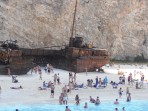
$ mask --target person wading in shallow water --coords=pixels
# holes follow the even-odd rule
[[[131,93],[129,93],[127,97],[127,102],[130,102],[131,100]]]
[[[85,102],[84,108],[86,108],[84,109],[88,108],[87,102]]]
[[[77,94],[75,98],[76,104],[77,105],[81,104],[80,103],[79,101],[80,101],[78,94]]]
[[[71,111],[68,107],[67,105],[65,111]]]
[[[115,111],[118,111],[118,108],[115,108]]]

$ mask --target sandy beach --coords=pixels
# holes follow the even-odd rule
[[[54,73],[45,73],[44,69],[42,70],[43,74],[42,75],[43,79],[39,81],[39,74],[32,73],[32,75],[29,71],[28,74],[18,76],[17,78],[19,82],[17,83],[12,83],[12,77],[10,76],[4,75],[0,75],[0,85],[2,88],[0,96],[0,101],[1,105],[5,104],[9,105],[10,104],[27,104],[44,103],[55,104],[59,104],[59,98],[60,94],[62,91],[62,87],[68,84],[69,76],[69,72],[67,71],[62,70],[58,69],[54,69]],[[131,94],[132,100],[148,100],[147,91],[148,93],[148,83],[147,85],[148,77],[148,67],[145,65],[143,65],[142,69],[140,65],[136,66],[132,65],[120,65],[120,70],[118,64],[113,65],[115,66],[110,67],[104,66],[103,68],[105,72],[106,73],[91,72],[85,73],[77,73],[76,79],[78,84],[80,84],[84,83],[84,85],[87,85],[87,79],[93,79],[94,83],[96,77],[104,79],[105,76],[107,76],[109,83],[111,80],[114,81],[119,82],[119,77],[118,72],[119,70],[124,72],[126,78],[131,71],[133,74],[134,70],[138,70],[136,71],[142,71],[145,77],[144,87],[141,89],[136,89],[134,84],[134,86],[132,86],[127,84],[127,78],[126,79],[126,84],[124,85],[120,85],[119,84],[118,89],[114,89],[113,90],[112,85],[108,84],[107,88],[101,89],[92,88],[88,87],[87,89],[81,88],[77,90],[72,90],[72,92],[68,94],[68,104],[71,103],[75,103],[75,95],[78,94],[81,100],[80,103],[83,102],[89,101],[89,96],[91,96],[95,99],[98,95],[100,97],[100,101],[113,101],[117,98],[120,101],[126,101],[126,89],[128,86]],[[46,90],[38,90],[38,87],[43,86],[43,81],[47,81],[45,82],[52,81],[53,83],[53,76],[56,72],[57,75],[59,72],[59,75],[61,83],[60,85],[55,85],[55,94],[54,98],[50,98],[50,89]],[[123,95],[121,99],[120,97],[119,99],[118,90],[121,86],[123,90]],[[24,88],[22,89],[12,89],[9,87],[19,87],[20,85]]]

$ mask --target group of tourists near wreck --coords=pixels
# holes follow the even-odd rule
[[[119,75],[119,79],[115,81],[116,80],[113,80],[106,75],[105,74],[104,78],[99,77],[99,73],[95,78],[89,78],[84,84],[83,82],[81,83],[79,79],[80,78],[77,78],[78,73],[70,72],[69,71],[69,76],[67,84],[61,82],[61,77],[63,76],[59,73],[55,73],[57,72],[53,70],[55,70],[51,64],[47,64],[44,68],[39,66],[34,67],[30,72],[30,75],[38,75],[39,77],[39,81],[43,81],[42,85],[37,89],[40,90],[46,91],[50,90],[50,97],[54,99],[56,88],[58,86],[63,86],[61,87],[61,91],[59,94],[59,101],[56,101],[61,105],[66,105],[66,107],[65,111],[71,111],[69,107],[68,108],[68,103],[71,102],[68,97],[69,94],[72,94],[73,91],[81,89],[82,90],[84,90],[90,88],[97,89],[101,90],[111,86],[114,89],[116,89],[116,91],[119,96],[119,97],[113,99],[113,104],[115,104],[115,109],[112,110],[118,111],[118,109],[116,106],[117,104],[121,104],[120,103],[119,99],[123,97],[123,96],[126,97],[126,101],[129,102],[130,102],[132,98],[131,95],[132,95],[129,89],[129,87],[132,87],[136,89],[141,89],[145,86],[143,86],[145,78],[145,77],[142,71],[134,70],[134,72],[130,72],[126,78],[125,74]],[[80,102],[84,102],[84,108],[89,108],[89,106],[88,101],[83,101],[80,96],[78,90],[78,92],[75,96],[74,94],[75,105],[79,105],[83,103]],[[95,97],[94,98],[91,94],[91,92],[89,96],[88,94],[89,102],[95,105],[101,105],[101,101],[99,95]],[[15,79],[20,77],[13,75],[9,75],[9,77],[12,77],[12,82],[14,83],[18,83],[19,81],[19,79]],[[52,75],[53,79],[50,79],[50,81],[46,81],[42,78],[44,78],[44,74],[51,75]],[[13,86],[9,88],[13,89],[21,89],[25,88],[21,85],[21,86],[15,87]],[[0,86],[0,93],[2,93],[2,87],[4,86]],[[125,107],[123,105],[122,111],[125,111]],[[121,88],[124,86],[126,89]],[[138,79],[136,78],[141,77]],[[84,75],[87,76],[89,75]]]

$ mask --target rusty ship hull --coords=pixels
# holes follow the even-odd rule
[[[42,49],[19,49],[17,52],[16,50],[11,54],[10,61],[12,61],[8,64],[4,64],[0,66],[0,74],[8,75],[8,67],[11,71],[11,75],[16,75],[27,74],[28,71],[34,67],[38,65],[42,66],[46,66],[48,63],[52,64],[54,68],[57,68],[75,72],[85,72],[87,69],[88,73],[90,71],[95,71],[97,67],[98,68],[108,63],[109,63],[109,56],[106,51],[107,50],[95,50],[87,48],[81,48],[71,47],[67,47],[67,48],[60,50]]]

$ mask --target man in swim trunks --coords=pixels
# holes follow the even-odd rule
[[[51,87],[51,97],[54,97],[54,90],[55,88],[53,84]]]
[[[67,92],[64,92],[63,97],[63,103],[67,105],[68,97]]]

